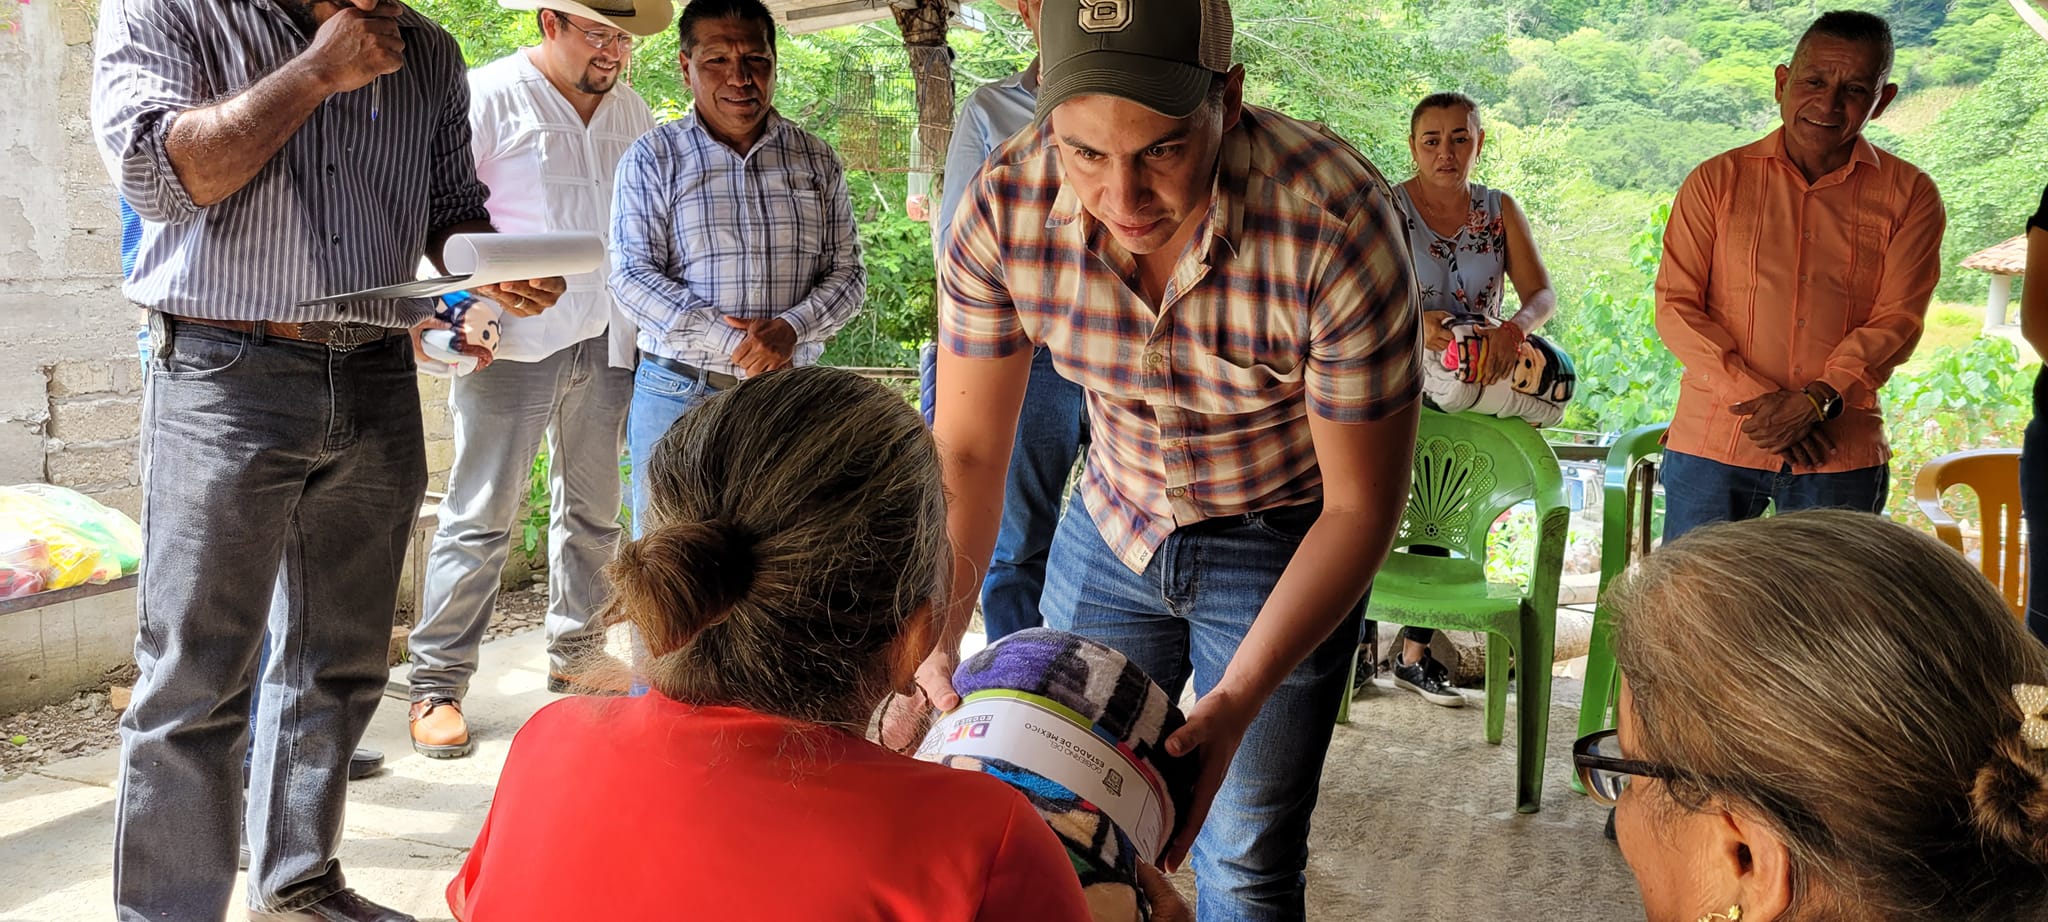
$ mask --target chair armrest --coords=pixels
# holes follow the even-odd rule
[[[1916,477],[1912,490],[1912,497],[1915,504],[1933,525],[1937,537],[1959,553],[1966,553],[1959,523],[1941,505],[1940,463],[1936,462],[1923,467]]]

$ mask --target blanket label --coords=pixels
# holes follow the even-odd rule
[[[934,761],[946,755],[1005,760],[1059,784],[1100,809],[1129,836],[1140,855],[1155,861],[1165,847],[1165,789],[1156,772],[1140,764],[1128,751],[1093,732],[1091,724],[1074,711],[1044,697],[1020,691],[990,689],[967,695],[960,707],[939,717],[919,748],[918,757]]]

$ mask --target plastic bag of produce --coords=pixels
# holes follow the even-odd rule
[[[29,486],[0,488],[0,533],[22,534],[43,547],[43,564],[40,574],[43,590],[61,589],[89,583],[103,583],[119,577],[140,561],[140,530],[126,517],[70,490],[33,484]]]

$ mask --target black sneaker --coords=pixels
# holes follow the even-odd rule
[[[1421,659],[1413,664],[1400,662],[1399,654],[1395,654],[1392,670],[1393,682],[1396,687],[1415,692],[1429,702],[1444,707],[1464,707],[1465,700],[1451,680],[1447,669],[1425,650]]]

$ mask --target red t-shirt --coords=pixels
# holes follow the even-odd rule
[[[1056,837],[1020,794],[990,776],[918,762],[842,732],[811,727],[741,709],[691,706],[652,694],[636,699],[569,698],[542,708],[514,739],[488,818],[461,872],[448,888],[449,907],[462,922],[529,920],[930,920],[1087,920],[1089,916],[1073,867]]]

